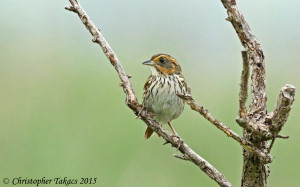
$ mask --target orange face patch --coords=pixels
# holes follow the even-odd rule
[[[158,65],[154,66],[161,72],[164,74],[170,74],[174,73],[176,69],[175,68],[175,67],[171,69],[167,69],[161,66]]]
[[[181,71],[181,69],[178,63],[174,58],[169,55],[165,54],[159,54],[152,56],[151,61],[154,62],[154,65],[156,69],[160,72],[165,75],[169,74],[180,73]]]

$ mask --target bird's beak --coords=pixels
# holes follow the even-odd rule
[[[156,64],[151,60],[149,60],[142,63],[144,65],[154,66]]]

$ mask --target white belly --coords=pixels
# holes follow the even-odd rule
[[[154,114],[154,118],[161,124],[164,124],[169,122],[174,119],[178,118],[179,116],[182,112],[184,108],[184,102],[176,95],[177,93],[184,94],[186,93],[186,87],[183,85],[180,86],[181,82],[180,82],[183,77],[171,77],[174,76],[178,76],[176,75],[167,75],[167,77],[165,81],[161,81],[160,82],[158,77],[152,79],[154,80],[151,81],[157,82],[154,87],[150,86],[149,90],[153,89],[152,90],[148,96],[147,99],[144,99],[144,104],[147,109]],[[174,79],[176,83],[175,85],[174,83]],[[156,84],[159,83],[161,84]]]

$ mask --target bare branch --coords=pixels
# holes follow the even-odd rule
[[[184,160],[189,160],[191,159],[187,156],[189,155],[183,155],[173,154],[174,157]]]
[[[266,104],[265,81],[265,70],[264,55],[259,43],[254,35],[253,35],[251,30],[243,15],[239,10],[236,4],[236,0],[221,0],[224,6],[227,10],[228,17],[227,20],[231,22],[242,44],[249,54],[250,61],[253,67],[251,78],[252,80],[251,86],[252,92],[252,101],[250,107],[249,116],[257,122],[261,120],[265,117],[266,113]]]
[[[219,129],[224,132],[227,136],[232,138],[238,142],[239,142],[242,147],[251,152],[257,155],[260,160],[264,163],[268,163],[272,162],[272,156],[263,152],[254,146],[251,142],[244,139],[234,132],[227,126],[213,117],[209,112],[209,111],[202,106],[199,106],[194,100],[191,95],[186,95],[176,94],[185,101],[191,108],[191,109],[196,111],[202,115],[205,118]]]
[[[270,128],[273,133],[277,135],[280,131],[287,120],[291,109],[291,107],[294,101],[295,91],[296,90],[294,86],[289,84],[287,84],[281,89],[277,102],[277,104],[274,111],[269,114],[268,115],[266,120],[269,125],[271,125],[271,127]]]
[[[267,99],[265,89],[266,88],[265,83],[265,65],[263,52],[261,48],[259,43],[254,35],[253,35],[251,30],[243,15],[239,10],[236,4],[236,0],[221,0],[224,6],[227,10],[228,17],[227,20],[230,21],[236,32],[242,44],[246,51],[248,51],[250,63],[252,67],[251,82],[251,86],[252,100],[250,105],[250,109],[248,113],[248,120],[246,120],[247,124],[243,124],[247,127],[250,127],[250,130],[245,127],[244,135],[243,137],[254,144],[258,148],[264,152],[268,152],[268,143],[261,140],[265,137],[259,134],[258,135],[251,132],[252,131],[259,132],[260,128],[265,130],[263,131],[268,133],[268,129],[264,124],[264,120],[267,113],[266,102]],[[251,186],[267,186],[267,179],[269,172],[268,165],[257,161],[257,156],[248,150],[244,150],[243,156],[244,156],[242,183],[242,187]],[[251,130],[252,129],[257,129],[255,130]]]
[[[290,136],[284,135],[277,135],[276,138],[288,139],[289,137]]]
[[[271,143],[268,148],[268,152],[269,154],[274,144],[276,138],[274,137],[273,136]]]
[[[251,30],[243,15],[239,10],[236,4],[236,0],[221,0],[224,6],[227,10],[228,17],[226,20],[230,21],[234,28],[244,48],[249,54],[250,63],[252,67],[251,82],[251,86],[252,100],[250,105],[250,109],[247,116],[249,118],[238,118],[237,121],[244,129],[244,138],[251,142],[259,149],[263,152],[269,152],[274,143],[276,134],[272,133],[272,129],[282,129],[282,123],[286,122],[289,110],[283,112],[276,109],[273,114],[268,115],[273,119],[267,120],[267,111],[266,100],[267,101],[265,80],[266,80],[265,68],[264,55],[259,43],[254,35],[253,35]],[[269,169],[268,165],[257,161],[257,156],[247,150],[244,150],[244,158],[242,182],[242,186],[267,186],[267,178],[269,174]],[[287,116],[280,120],[279,113]],[[272,139],[270,147],[265,140],[269,140]],[[268,125],[273,123],[279,124],[281,125]],[[282,98],[278,100],[286,100]],[[281,101],[278,106],[282,103]],[[290,103],[292,103],[290,99]]]
[[[241,119],[245,119],[247,118],[247,114],[246,103],[248,95],[248,89],[249,71],[250,67],[249,62],[249,56],[248,51],[242,51],[243,65],[243,69],[241,77],[240,89],[239,98],[239,114],[238,118]]]
[[[272,139],[274,135],[270,132],[269,126],[268,126],[263,123],[256,123],[252,121],[250,121],[248,117],[245,119],[237,117],[236,122],[248,133],[250,133],[257,137],[261,137],[260,139],[265,141],[268,140]]]
[[[270,145],[268,149],[268,152],[270,152],[273,146],[276,137],[283,138],[288,138],[288,136],[284,136],[278,135],[288,118],[291,107],[294,101],[295,91],[296,90],[294,86],[289,84],[287,84],[281,89],[277,102],[277,104],[274,111],[270,113],[266,116],[266,123],[270,126],[270,130],[274,136]]]
[[[217,182],[220,186],[224,186],[229,187],[233,186],[230,182],[226,180],[222,173],[221,173],[214,167],[208,162],[193,151],[187,144],[177,141],[178,139],[173,137],[171,133],[170,133],[164,129],[152,118],[150,113],[148,113],[146,109],[143,109],[143,106],[139,104],[130,82],[129,79],[117,57],[99,30],[90,19],[86,13],[81,7],[77,0],[69,0],[72,6],[67,8],[66,9],[77,13],[82,22],[86,27],[92,35],[94,37],[93,42],[98,43],[101,47],[104,53],[107,57],[116,70],[118,74],[121,81],[121,85],[126,95],[126,104],[135,114],[140,116],[143,121],[158,134],[174,147],[179,147],[179,151],[190,158],[189,160],[199,167],[204,173]]]
[[[65,9],[71,11],[75,13],[77,13],[76,10],[73,6],[66,6]]]
[[[249,52],[247,51],[242,51],[243,66],[243,70],[242,70],[240,87],[239,100],[239,112],[238,116],[236,120],[238,124],[248,132],[253,133],[259,136],[267,137],[270,139],[274,136],[269,132],[269,128],[265,125],[261,123],[259,124],[253,123],[253,121],[249,121],[248,114],[246,107],[246,103],[248,95],[248,84],[250,67],[249,58]]]

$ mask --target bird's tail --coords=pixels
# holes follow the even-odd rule
[[[147,127],[146,131],[145,132],[145,137],[144,135],[145,139],[149,139],[152,135],[154,132],[151,128]]]

